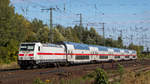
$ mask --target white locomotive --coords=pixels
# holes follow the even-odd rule
[[[38,66],[42,67],[42,66],[54,64],[74,64],[99,62],[108,61],[113,61],[128,60],[132,60],[137,59],[137,56],[136,51],[132,50],[123,49],[107,47],[103,46],[90,45],[77,43],[69,42],[61,42],[58,44],[45,44],[36,42],[34,43],[21,43],[19,51],[18,60],[18,64],[19,64],[21,68],[25,68],[29,67]]]

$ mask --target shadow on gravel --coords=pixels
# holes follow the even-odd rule
[[[19,68],[15,68],[17,69],[0,69],[0,73],[1,72],[13,71],[22,70]]]

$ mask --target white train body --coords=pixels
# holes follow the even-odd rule
[[[96,62],[111,61],[128,60],[132,60],[137,59],[136,51],[132,50],[122,49],[117,48],[113,48],[101,46],[89,45],[77,43],[69,42],[61,42],[63,43],[55,44],[51,44],[33,43],[23,43],[20,45],[20,49],[18,57],[18,62],[22,69],[28,66],[40,65],[49,64],[59,63],[59,64],[63,63],[62,64],[68,63],[70,64],[83,63],[91,63]]]

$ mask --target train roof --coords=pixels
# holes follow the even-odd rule
[[[89,45],[89,47],[94,47],[98,48],[99,51],[108,51],[108,47],[96,45]]]
[[[103,46],[91,45],[84,44],[80,43],[68,42],[64,42],[65,44],[69,44],[73,45],[75,49],[85,50],[89,50],[89,47],[97,47],[99,51],[108,51],[108,47]]]
[[[132,53],[135,54],[137,52],[134,50],[132,50]]]
[[[114,52],[120,52],[121,49],[117,48],[113,48]]]
[[[108,51],[108,47],[100,46],[98,46],[98,50],[101,51]]]
[[[132,53],[136,53],[136,51],[135,50],[131,50],[118,48],[109,47],[96,45],[90,45],[81,43],[67,42],[66,41],[62,43],[67,44],[73,45],[75,49],[85,50],[89,50],[89,47],[97,47],[99,51],[108,51],[108,49],[113,49],[115,53],[116,52],[120,52],[122,50],[127,53],[129,53],[129,51],[132,51]]]
[[[125,54],[126,53],[129,53],[129,50],[128,49],[124,49]]]
[[[69,44],[73,45],[75,49],[85,50],[89,50],[89,45],[80,43],[68,42],[64,42],[65,44]]]

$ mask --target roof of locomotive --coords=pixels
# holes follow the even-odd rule
[[[55,47],[62,48],[62,46],[60,45],[48,43],[44,43],[46,44],[41,44],[45,47]]]
[[[22,42],[19,44],[34,44],[39,43],[41,42]]]

